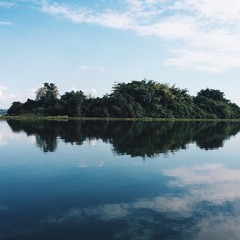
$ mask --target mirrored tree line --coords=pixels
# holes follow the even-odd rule
[[[84,141],[90,141],[93,139],[101,139],[103,142],[111,144],[113,152],[119,155],[129,155],[133,157],[153,157],[160,154],[167,154],[171,152],[175,152],[181,149],[186,149],[189,143],[195,143],[199,148],[208,150],[223,147],[224,141],[237,134],[240,130],[240,122],[175,122],[173,121],[159,122],[125,121],[64,121],[28,121],[8,120],[8,124],[14,132],[24,131],[28,136],[33,134],[36,138],[36,145],[45,152],[53,152],[57,150],[57,146],[59,139],[67,143],[81,146]]]

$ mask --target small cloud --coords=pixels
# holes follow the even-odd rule
[[[81,70],[79,71],[85,72],[91,69],[90,68],[90,67],[85,65],[81,65],[77,67]]]
[[[105,163],[106,162],[102,161],[98,163],[100,164],[97,165],[98,168],[102,168],[105,164]]]
[[[72,89],[70,90],[76,92],[78,90],[76,88],[72,86],[70,89]]]
[[[93,88],[91,89],[87,89],[84,91],[88,94],[87,95],[93,96],[96,95],[97,91],[97,90]]]
[[[88,168],[88,165],[83,164],[81,164],[77,166],[79,167],[77,168]]]
[[[19,99],[19,95],[18,93],[14,94],[6,94],[6,92],[8,89],[6,86],[0,85],[0,103],[3,102],[7,102],[7,101],[12,99],[17,98]]]
[[[35,88],[33,88],[29,90],[29,96],[31,97],[35,97],[36,95],[36,93],[37,89]]]
[[[106,69],[105,68],[101,66],[95,67],[84,65],[80,65],[79,67],[78,65],[78,70],[79,68],[81,72],[96,72],[94,71],[106,72]]]
[[[12,25],[12,23],[8,21],[0,21],[0,26],[8,26]]]
[[[95,146],[97,142],[97,140],[95,139],[91,139],[90,138],[89,143],[91,146]]]
[[[106,72],[106,69],[103,67],[99,66],[98,68],[97,66],[97,70],[99,70],[101,72]]]
[[[34,144],[35,146],[36,142],[36,136],[35,135],[31,135],[29,136],[28,136],[27,140],[30,144]]]

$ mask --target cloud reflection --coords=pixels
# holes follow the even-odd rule
[[[240,199],[240,170],[228,168],[220,164],[210,164],[206,165],[200,166],[195,166],[191,168],[184,167],[182,168],[177,168],[164,171],[165,175],[170,176],[175,178],[175,180],[171,181],[170,185],[177,187],[183,187],[188,189],[188,192],[192,198],[194,197],[198,201],[207,201],[212,202],[216,204],[220,204],[225,201],[229,201],[238,198]]]
[[[167,193],[153,198],[146,198],[138,199],[133,202],[126,203],[106,204],[95,207],[68,210],[60,216],[51,216],[44,220],[44,223],[48,225],[63,225],[71,219],[80,224],[89,220],[111,222],[124,221],[128,227],[115,233],[113,239],[122,239],[127,237],[133,239],[151,239],[162,234],[165,228],[168,232],[177,234],[178,238],[171,237],[171,239],[239,239],[240,229],[240,170],[231,169],[219,164],[208,164],[210,165],[197,166],[186,168],[177,168],[165,170],[164,175],[172,177],[169,183],[171,190],[171,194]],[[179,189],[182,191],[173,191]]]
[[[224,239],[239,240],[240,232],[240,170],[236,169],[231,169],[220,164],[206,164],[206,165],[168,169],[164,170],[165,177],[169,177],[168,187],[168,191],[158,196],[150,198],[141,198],[131,202],[111,203],[80,208],[72,208],[62,212],[55,213],[45,218],[39,219],[39,225],[32,228],[20,229],[12,231],[11,236],[7,232],[0,233],[0,239],[14,236],[16,240],[21,235],[23,240],[25,235],[30,233],[37,236],[40,231],[44,233],[52,230],[57,231],[66,231],[68,226],[79,229],[78,235],[70,239],[92,239],[101,234],[98,239],[108,239],[119,240],[123,239],[140,240],[162,239],[181,240]],[[7,209],[2,205],[2,212]],[[83,234],[80,230],[84,229]]]
[[[1,122],[0,127],[0,146],[5,145],[7,144],[10,139],[19,139],[19,134],[13,133],[9,126],[6,124],[4,123],[6,122]]]

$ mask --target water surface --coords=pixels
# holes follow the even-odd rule
[[[68,121],[0,121],[0,239],[13,240],[55,240],[53,239],[66,240],[151,239],[185,239],[239,239],[240,233],[240,144],[240,123],[188,122],[172,122]]]

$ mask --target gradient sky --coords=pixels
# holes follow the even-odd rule
[[[114,82],[128,82],[135,80],[149,79],[187,89],[191,95],[195,95],[199,91],[208,87],[223,91],[228,99],[240,105],[240,0],[234,0],[73,0],[69,1],[65,0],[8,0],[0,1],[0,108],[8,108],[13,101],[24,101],[28,98],[35,99],[35,91],[45,82],[53,82],[58,86],[60,94],[73,90],[81,90],[88,94],[99,96],[110,92]]]

